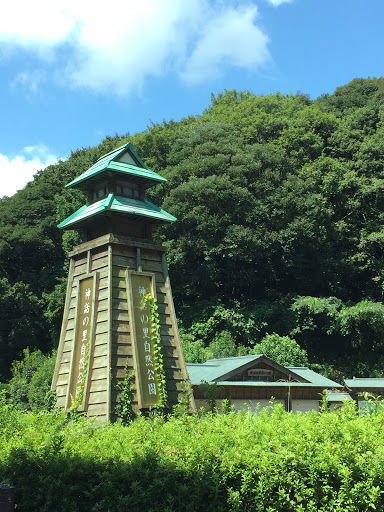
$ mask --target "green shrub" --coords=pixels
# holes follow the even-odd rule
[[[306,351],[300,347],[298,343],[293,339],[292,339],[287,336],[280,336],[275,333],[271,334],[267,334],[260,343],[256,344],[253,348],[253,353],[258,353],[263,354],[283,366],[308,366],[308,357]]]
[[[45,355],[39,350],[31,352],[27,348],[23,352],[24,356],[22,360],[13,362],[12,367],[12,379],[10,380],[8,388],[11,400],[16,408],[24,410],[32,410],[35,412],[45,408],[50,397],[50,389],[56,356],[54,352],[52,355]]]
[[[42,512],[71,511],[75,512],[100,511],[186,511],[325,512],[365,512],[384,509],[384,474],[382,470],[384,462],[384,411],[377,408],[370,414],[358,415],[354,403],[345,404],[340,411],[292,415],[277,405],[254,414],[245,410],[238,413],[228,410],[226,415],[205,415],[147,419],[141,418],[125,427],[119,424],[97,424],[80,417],[77,423],[68,422],[64,416],[57,415],[25,413],[14,408],[1,394],[0,400],[0,479],[15,485],[17,510],[21,512],[35,510]]]

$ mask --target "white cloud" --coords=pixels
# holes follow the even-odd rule
[[[48,148],[43,143],[35,146],[28,146],[23,148],[18,155],[11,157],[0,154],[0,197],[5,196],[11,196],[19,190],[23,188],[28,182],[32,180],[35,173],[51,164],[56,163],[58,158],[50,152]]]
[[[44,74],[40,70],[36,70],[31,73],[23,72],[19,73],[14,79],[11,84],[11,87],[15,88],[19,86],[23,87],[25,89],[34,94],[38,92],[40,85],[44,80]]]
[[[124,95],[138,92],[146,80],[169,73],[176,73],[191,84],[215,77],[228,67],[244,68],[254,70],[268,60],[267,37],[256,24],[257,11],[251,0],[238,0],[233,4],[218,0],[110,0],[107,4],[85,0],[34,0],[20,0],[16,3],[4,2],[0,5],[0,41],[4,47],[32,52],[40,58],[42,67],[48,60],[52,67],[50,73],[67,86],[84,88],[100,92]],[[268,0],[275,4],[284,0]],[[24,70],[20,70],[20,77],[24,76]]]
[[[293,0],[268,0],[269,3],[276,7],[277,7],[284,3],[292,3]]]
[[[253,70],[267,62],[270,56],[267,48],[268,38],[254,23],[257,16],[257,10],[255,6],[242,10],[228,9],[222,13],[220,17],[214,19],[206,25],[204,31],[186,64],[182,77],[188,83],[197,83],[207,78],[213,78],[221,74],[221,70],[227,65]]]

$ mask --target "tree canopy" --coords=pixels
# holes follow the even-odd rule
[[[177,217],[178,221],[157,231],[156,237],[167,246],[169,266],[178,317],[189,344],[196,343],[195,357],[211,344],[225,353],[233,343],[236,350],[249,350],[269,333],[293,339],[307,352],[310,363],[321,364],[328,374],[382,375],[384,359],[384,307],[382,303],[384,288],[384,229],[384,78],[355,80],[315,100],[301,94],[258,96],[246,91],[225,91],[211,98],[211,102],[201,115],[153,125],[140,134],[108,137],[97,147],[76,150],[67,159],[38,172],[32,182],[12,197],[0,199],[0,347],[2,351],[0,381],[9,378],[11,363],[27,347],[47,352],[57,347],[66,273],[66,252],[77,240],[70,232],[63,237],[56,224],[85,201],[80,192],[64,191],[64,185],[92,165],[99,156],[128,141],[132,142],[145,164],[169,180],[150,191],[152,201]]]

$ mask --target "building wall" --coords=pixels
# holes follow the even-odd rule
[[[276,403],[280,403],[284,406],[285,410],[291,410],[294,412],[304,412],[308,410],[319,410],[320,402],[320,395],[324,389],[317,387],[291,387],[289,391],[286,387],[252,386],[234,386],[226,385],[221,387],[218,396],[217,405],[220,409],[223,399],[228,399],[234,406],[237,411],[244,407],[253,410],[262,408],[270,405],[271,398]],[[193,385],[193,391],[197,408],[202,407],[208,409],[207,403],[204,400],[203,394],[199,386]]]

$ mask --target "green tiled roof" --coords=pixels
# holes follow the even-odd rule
[[[290,369],[291,371],[307,380],[313,385],[325,387],[337,387],[341,388],[341,385],[313,371],[306,367],[293,367],[287,366],[286,368]]]
[[[202,364],[192,363],[187,363],[186,365],[192,385],[198,385],[203,381],[211,383],[216,383],[224,386],[228,385],[235,386],[269,386],[273,387],[280,386],[307,387],[342,388],[341,385],[305,367],[282,367],[262,354],[254,355],[216,359],[212,359]],[[287,374],[287,378],[297,378],[300,382],[276,382],[256,380],[242,381],[231,381],[227,380],[229,377],[241,372],[246,369],[255,365],[259,361],[263,361],[268,363],[272,366]]]
[[[384,388],[384,378],[355,378],[351,379],[344,379],[344,381],[347,387],[351,389],[378,388]]]
[[[128,143],[128,144],[117,149],[103,156],[90,168],[65,186],[84,190],[87,188],[87,184],[91,180],[98,180],[105,171],[109,171],[113,173],[129,175],[148,185],[153,185],[167,181],[167,180],[158,174],[148,169],[136,153],[132,144]],[[124,153],[129,153],[134,161],[135,160],[141,165],[132,165],[134,164],[119,161],[118,159],[122,157]]]
[[[75,229],[78,224],[83,223],[95,216],[109,211],[112,212],[128,214],[134,216],[144,217],[150,221],[172,222],[177,219],[170,214],[146,200],[142,201],[127,198],[115,195],[111,193],[107,197],[93,203],[85,205],[59,224],[58,227],[62,229]]]

